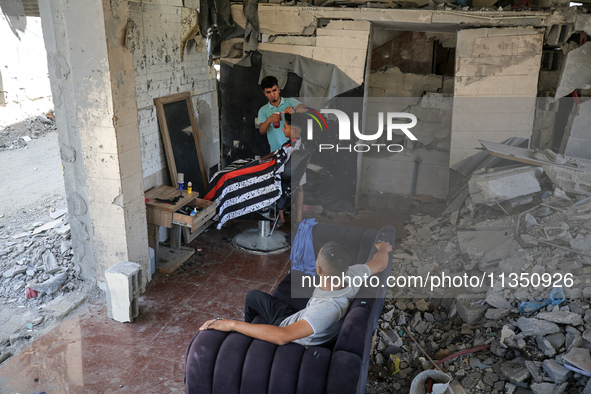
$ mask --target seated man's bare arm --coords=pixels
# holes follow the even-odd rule
[[[223,320],[210,320],[204,323],[199,330],[214,329],[221,331],[235,331],[251,337],[267,341],[278,345],[282,345],[298,339],[306,337],[314,333],[312,328],[306,320],[301,320],[284,327],[280,327],[267,324],[254,324],[241,321],[221,319]]]
[[[365,264],[369,266],[372,276],[382,271],[387,267],[389,258],[388,254],[392,251],[392,247],[390,243],[383,241],[375,245],[378,251],[374,255],[371,260]]]

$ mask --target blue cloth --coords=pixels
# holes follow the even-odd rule
[[[265,104],[261,107],[258,113],[258,120],[259,124],[264,122],[274,113],[285,111],[288,107],[297,107],[301,102],[294,98],[281,98],[280,104],[277,108],[270,103]],[[273,152],[281,148],[281,147],[288,139],[284,134],[282,129],[285,121],[285,115],[282,113],[279,128],[274,128],[272,122],[269,126],[267,137],[270,147],[270,151]]]
[[[304,219],[300,224],[292,246],[290,257],[292,264],[292,269],[300,271],[310,275],[316,275],[316,261],[313,244],[312,235],[312,229],[317,224],[316,219]]]

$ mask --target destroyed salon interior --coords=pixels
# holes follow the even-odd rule
[[[0,393],[406,393],[591,394],[591,41],[591,0],[243,0],[0,0],[0,231]],[[293,332],[245,306],[254,294],[267,293],[297,314],[309,312],[326,285],[305,286],[306,280],[327,278],[327,251],[337,244],[348,258],[343,274],[362,269],[373,274],[363,285],[336,286],[337,291],[356,290],[332,325],[339,328],[322,343],[299,341],[320,334],[309,316],[292,324],[312,331],[275,342],[250,330],[259,325],[282,333]]]

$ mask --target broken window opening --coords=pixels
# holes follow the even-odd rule
[[[392,37],[386,42],[382,43],[383,37],[381,41],[374,41],[375,46],[372,50],[371,69],[372,71],[397,67],[404,73],[408,73],[424,75],[435,74],[433,75],[454,76],[455,60],[455,48],[443,45],[442,41],[432,34],[428,36],[426,32],[408,31],[385,31],[382,29],[373,29],[379,35]]]
[[[332,19],[330,18],[318,18],[317,21],[317,28],[326,28],[331,21],[336,20],[355,21],[355,19],[351,18]]]
[[[555,71],[560,70],[561,65],[564,58],[564,55],[560,48],[553,48],[551,49],[544,49],[542,53],[541,70],[544,71]]]

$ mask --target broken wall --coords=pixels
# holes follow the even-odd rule
[[[40,17],[7,15],[3,12],[0,16],[0,41],[2,45],[2,53],[0,57],[0,105],[10,105],[19,106],[19,103],[35,101],[40,111],[47,111],[53,108],[48,72],[47,55],[44,44]]]
[[[578,104],[578,112],[575,116],[570,131],[570,136],[566,144],[566,148],[564,154],[568,156],[572,156],[585,159],[591,159],[591,99]]]
[[[148,2],[130,1],[130,17],[135,25],[132,35],[133,40],[129,45],[134,47],[133,55],[135,75],[144,183],[145,190],[164,184],[170,184],[166,158],[159,129],[154,99],[186,91],[191,92],[197,124],[200,148],[207,176],[210,176],[209,170],[220,163],[219,120],[216,73],[214,68],[208,66],[205,46],[201,37],[187,42],[181,61],[181,40],[187,37],[197,22],[197,11],[192,8],[183,7],[183,0],[161,0]]]
[[[272,7],[259,5],[259,17],[260,31],[264,37],[258,47],[258,51],[266,51],[292,54],[322,62],[335,65],[359,85],[363,82],[371,25],[368,21],[352,20],[344,12],[342,21],[338,13],[333,17],[327,17],[330,21],[324,26],[318,21],[325,12],[321,9],[312,9],[308,10],[297,7],[276,6]],[[236,24],[244,28],[246,24],[246,19],[242,12],[242,6],[234,5],[232,9],[232,16]]]
[[[532,28],[485,28],[459,31],[457,35],[455,84],[454,85],[454,105],[450,162],[451,166],[476,153],[475,148],[479,146],[478,140],[500,142],[511,137],[531,138],[534,118],[543,40],[543,34]]]
[[[417,116],[418,124],[411,130],[419,141],[409,143],[400,133],[400,143],[404,145],[404,151],[400,153],[383,152],[363,155],[360,176],[360,192],[365,193],[383,192],[406,195],[411,194],[415,169],[417,169],[415,194],[426,194],[441,198],[447,198],[448,189],[451,112],[451,98],[444,98],[453,95],[453,77],[431,74],[433,45],[422,32],[404,32],[398,35],[378,33],[378,37],[387,37],[392,39],[372,50],[372,65],[376,55],[390,60],[386,70],[372,71],[367,79],[369,87],[366,118],[369,119],[365,127],[369,130],[376,130],[378,126],[375,115],[380,112],[409,112]],[[418,44],[408,48],[406,41],[399,38],[405,37]],[[402,72],[396,64],[407,70],[416,70],[416,72]],[[390,47],[384,52],[384,46],[396,44],[394,48]],[[425,48],[430,56],[425,56]],[[373,29],[379,33],[382,29]]]
[[[336,66],[359,85],[363,83],[371,23],[364,21],[350,21],[332,20],[324,27],[317,27],[315,36],[299,35],[293,32],[288,32],[291,35],[271,36],[268,42],[259,43],[258,51],[263,51],[293,54]],[[306,26],[302,24],[299,28],[303,31]],[[274,17],[286,19],[281,14]],[[295,20],[287,23],[296,23],[299,21]]]

